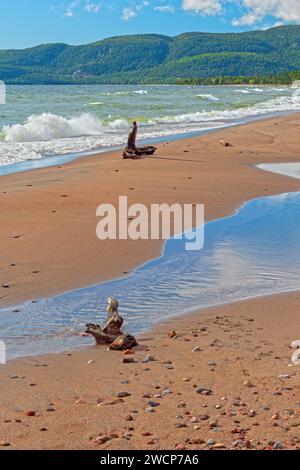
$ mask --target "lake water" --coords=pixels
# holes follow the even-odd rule
[[[0,174],[25,169],[22,165],[5,170],[5,166],[30,160],[36,163],[36,166],[56,164],[46,159],[48,156],[107,149],[125,144],[131,121],[137,119],[140,125],[140,139],[145,141],[181,134],[199,133],[238,123],[246,122],[251,119],[281,113],[300,110],[300,90],[289,87],[190,86],[95,86],[7,86],[7,103],[0,106]]]
[[[79,338],[78,333],[84,329],[86,323],[104,321],[106,300],[107,296],[115,296],[120,300],[122,314],[125,318],[128,329],[135,334],[146,330],[161,320],[196,309],[268,294],[291,291],[300,289],[300,183],[298,192],[257,199],[246,203],[232,216],[207,223],[205,227],[205,245],[203,250],[198,252],[184,251],[184,241],[170,240],[166,243],[162,257],[139,268],[129,277],[32,303],[28,302],[16,308],[0,309],[0,338],[6,342],[9,358],[37,354],[43,352],[56,352],[93,343],[90,339]],[[292,175],[300,179],[300,164],[282,165],[263,165],[264,169],[275,171],[279,173]]]

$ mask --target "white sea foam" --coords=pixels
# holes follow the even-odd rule
[[[248,90],[243,89],[239,89],[234,91],[237,93],[248,94],[250,94],[250,91]]]
[[[148,90],[137,90],[133,91],[125,91],[107,92],[106,92],[101,95],[108,96],[122,96],[139,95],[148,95]]]
[[[84,113],[72,116],[64,116],[52,113],[33,114],[22,122],[4,126],[0,131],[0,165],[14,162],[40,158],[46,155],[54,155],[92,150],[100,148],[123,145],[126,140],[131,124],[130,114],[139,121],[139,138],[143,140],[178,134],[217,128],[237,122],[246,122],[248,118],[273,113],[300,110],[300,88],[292,91],[289,87],[284,88],[285,93],[249,106],[236,107],[236,101],[233,91],[250,93],[250,88],[246,90],[233,90],[227,87],[225,92],[220,86],[221,101],[229,103],[227,109],[221,109],[213,104],[218,98],[212,94],[204,93],[199,96],[200,100],[195,100],[195,93],[191,89],[190,105],[182,101],[181,95],[183,88],[176,89],[176,95],[170,96],[159,95],[159,100],[165,100],[162,109],[168,109],[172,110],[168,116],[166,111],[160,115],[156,114],[156,101],[148,100],[149,108],[145,110],[145,116],[139,117],[138,110],[143,108],[143,97],[137,97],[130,101],[131,110],[118,102],[100,105],[96,99],[90,101],[95,107],[92,113]],[[123,93],[143,94],[147,90],[136,90]],[[257,96],[256,92],[251,88],[252,96]],[[84,107],[88,103],[84,95]],[[71,113],[68,100],[67,110]],[[192,110],[185,113],[181,109]],[[274,90],[268,87],[264,91]],[[260,97],[266,98],[261,92]],[[75,100],[75,110],[77,105]]]
[[[30,116],[25,123],[8,126],[3,127],[6,142],[28,142],[49,141],[54,139],[80,136],[85,135],[97,134],[102,130],[98,119],[92,115],[87,113],[80,115],[79,117],[67,118],[53,114],[47,113],[42,113],[44,114]]]
[[[69,118],[48,113],[44,113],[40,115],[32,115],[23,123],[3,127],[2,132],[4,133],[6,142],[47,142],[52,140],[84,136],[101,135],[110,132],[115,132],[122,131],[127,132],[130,127],[130,121],[123,118],[103,120],[98,119],[95,115],[88,113],[81,114],[80,116]],[[190,113],[158,117],[146,120],[140,123],[141,128],[157,126],[168,124],[187,124],[203,122],[215,120],[234,119],[258,115],[266,113],[278,112],[296,109],[300,108],[300,90],[296,90],[291,97],[280,97],[258,103],[254,106],[241,108],[231,109],[221,111],[217,109]]]
[[[216,102],[220,99],[215,96],[211,94],[199,94],[197,95],[196,96],[202,99],[204,99]]]

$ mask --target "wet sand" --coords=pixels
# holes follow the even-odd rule
[[[62,166],[0,177],[0,246],[1,284],[10,288],[0,288],[0,306],[12,305],[24,300],[48,296],[101,282],[125,275],[144,262],[159,255],[162,247],[162,241],[99,241],[96,236],[96,208],[103,203],[111,203],[117,206],[119,195],[128,195],[129,204],[137,202],[149,205],[153,203],[205,203],[206,221],[232,213],[244,201],[260,196],[275,194],[299,189],[299,182],[283,176],[267,173],[258,169],[254,165],[260,163],[292,161],[300,161],[299,137],[300,119],[299,113],[288,116],[266,120],[228,129],[202,137],[187,139],[159,145],[157,156],[138,161],[122,160],[120,152],[82,158]],[[220,144],[221,138],[233,145],[227,148]]]

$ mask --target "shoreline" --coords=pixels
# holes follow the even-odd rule
[[[0,177],[3,176],[13,175],[17,173],[25,173],[45,168],[51,168],[57,166],[63,166],[81,159],[93,157],[99,157],[103,154],[111,154],[119,151],[122,153],[123,147],[121,146],[106,147],[99,149],[84,150],[79,152],[73,152],[64,154],[50,155],[45,155],[38,159],[26,160],[1,166],[0,167]],[[250,116],[247,118],[241,118],[236,122],[224,124],[224,126],[183,133],[165,135],[158,138],[153,138],[139,141],[141,145],[158,145],[163,143],[181,141],[187,139],[200,138],[203,136],[213,133],[217,133],[228,128],[243,126],[256,122],[266,121],[278,117],[290,116],[299,114],[299,111],[284,111],[276,113],[266,113],[265,115],[257,116]],[[12,170],[15,168],[20,168],[21,169]]]
[[[94,234],[97,221],[95,214],[97,206],[104,201],[115,203],[119,194],[127,194],[130,202],[159,203],[163,202],[200,203],[206,204],[206,222],[227,216],[247,200],[264,196],[299,190],[299,183],[291,178],[265,172],[255,167],[258,163],[300,162],[297,143],[292,142],[287,128],[293,122],[298,125],[298,113],[287,116],[231,127],[196,138],[189,138],[159,145],[157,157],[129,162],[120,160],[119,152],[105,153],[97,157],[84,157],[62,166],[3,176],[0,180],[0,196],[2,233],[0,243],[4,257],[3,281],[11,286],[0,297],[0,306],[4,307],[32,299],[47,297],[126,276],[137,267],[161,255],[162,241],[116,242],[99,242]],[[232,142],[233,147],[225,148],[218,143],[221,137]],[[244,141],[250,132],[254,135],[254,141],[245,147]],[[105,182],[99,192],[97,178]],[[22,219],[17,220],[20,208],[23,214]]]
[[[78,450],[175,450],[300,449],[299,367],[289,367],[291,352],[289,347],[300,327],[299,307],[300,291],[258,297],[203,309],[163,321],[138,337],[140,344],[132,356],[134,364],[124,364],[125,355],[106,351],[105,347],[93,346],[70,352],[19,358],[0,368],[0,433],[3,449]],[[253,166],[259,163],[300,162],[296,128],[300,128],[300,115],[240,127],[181,143],[179,147],[159,146],[159,158],[132,162],[122,168],[126,177],[125,187],[129,185],[141,166],[144,186],[150,183],[150,201],[158,190],[160,198],[168,195],[165,187],[166,175],[180,190],[180,195],[173,189],[168,201],[193,201],[196,193],[207,201],[209,220],[228,216],[247,200],[285,192],[299,191],[299,180],[259,170]],[[89,177],[86,189],[98,184],[97,163],[100,167],[100,174],[108,173],[107,179],[110,184],[119,155],[108,155],[101,161],[68,164],[68,175],[62,178],[62,169],[33,172],[29,175],[6,177],[13,201],[8,200],[4,217],[11,215],[9,230],[13,227],[18,213],[22,208],[42,240],[44,220],[39,219],[46,206],[51,211],[54,195],[68,194],[70,181],[79,172],[72,184],[72,195],[82,190],[82,178]],[[177,163],[186,151],[202,161],[204,150],[210,155],[209,161],[201,164],[200,176],[195,173],[198,164],[193,158],[182,179],[182,165]],[[64,281],[61,271],[64,260],[53,263],[53,250],[45,261],[49,262],[49,277],[56,275],[54,290]],[[37,241],[27,236],[22,247],[24,265],[31,262],[30,257],[38,255],[31,247],[38,249]],[[67,228],[65,217],[70,209],[78,219],[77,205],[66,208],[61,220],[60,229]],[[135,248],[132,270],[143,256],[145,247]],[[58,233],[56,229],[43,246],[49,250]],[[235,146],[229,149],[221,147],[218,140],[223,137]],[[16,252],[4,236],[6,255]],[[27,284],[23,284],[9,299],[26,290]],[[161,166],[161,160],[172,158],[172,165]],[[146,252],[149,257],[160,248],[159,244]],[[112,259],[118,265],[123,247]],[[57,171],[61,179],[58,193],[56,183]],[[33,189],[37,185],[43,192],[35,195]],[[175,339],[168,336],[170,329],[176,331]],[[144,362],[147,355],[153,356],[154,361]],[[84,202],[79,219],[87,209]],[[121,392],[129,395],[118,399]],[[147,195],[139,189],[139,197]],[[153,164],[160,164],[154,173]],[[194,180],[185,180],[192,173]],[[110,188],[103,196],[111,195]],[[41,195],[44,199],[40,209]],[[57,241],[53,248],[59,249]]]

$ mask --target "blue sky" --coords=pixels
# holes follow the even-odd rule
[[[143,33],[160,33],[170,35],[174,35],[187,31],[206,31],[215,32],[242,31],[270,27],[275,25],[300,23],[300,0],[25,0],[1,0],[0,25],[0,49],[28,47],[42,43],[57,42],[65,42],[71,44],[79,44],[92,42],[107,37],[117,35]]]

